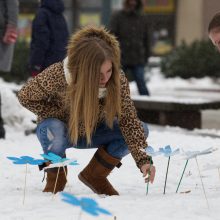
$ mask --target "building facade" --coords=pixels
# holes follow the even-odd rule
[[[177,45],[179,45],[183,40],[187,43],[189,44],[196,40],[208,39],[207,27],[208,29],[208,24],[213,15],[217,12],[220,11],[220,1],[218,0],[178,0],[177,8],[176,27],[176,35],[175,39]]]
[[[153,55],[162,55],[170,51],[175,46],[180,44],[183,40],[187,43],[190,43],[196,40],[207,39],[207,27],[210,19],[220,8],[220,0],[147,0],[143,0],[144,6],[144,12],[148,18],[149,28],[149,38],[151,49]],[[107,25],[112,12],[118,10],[122,7],[123,0],[63,0],[65,5],[65,15],[70,32],[73,32],[80,27],[90,24],[101,25]],[[20,23],[21,35],[28,36],[30,31],[31,20],[36,12],[38,5],[38,0],[20,0]]]

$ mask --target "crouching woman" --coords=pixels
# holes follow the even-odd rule
[[[138,119],[134,105],[130,97],[129,84],[124,74],[120,68],[120,53],[119,44],[115,37],[109,33],[106,29],[94,27],[85,27],[74,34],[69,40],[67,56],[64,61],[53,64],[34,78],[27,82],[19,92],[18,97],[21,104],[38,116],[37,136],[42,146],[44,153],[52,152],[64,158],[66,149],[72,147],[84,149],[85,148],[98,148],[88,165],[80,172],[78,176],[80,180],[97,194],[116,195],[120,195],[107,179],[110,173],[115,167],[119,167],[121,159],[130,153],[134,159],[138,167],[147,181],[153,182],[155,174],[155,167],[151,165],[152,161],[150,156],[148,156],[144,150],[147,146],[146,140],[148,132],[147,126]],[[57,185],[55,191],[54,188],[58,169],[54,168],[47,171],[47,183],[44,192],[59,192],[64,189],[66,182],[65,170],[59,172]],[[152,173],[148,179],[148,173]]]

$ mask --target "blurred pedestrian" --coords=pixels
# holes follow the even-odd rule
[[[0,40],[1,38],[0,45],[0,71],[8,72],[11,70],[12,58],[13,60],[14,45],[16,41],[17,37],[17,28],[18,8],[18,1],[16,0],[1,0],[0,3]]]
[[[1,0],[0,3],[0,71],[7,72],[11,70],[12,61],[13,59],[14,45],[16,41],[17,37],[17,28],[18,8],[18,1],[16,0]],[[0,138],[4,138],[5,136],[5,131],[3,125],[3,120],[1,114],[1,96],[0,99]]]
[[[208,31],[209,37],[213,44],[218,50],[220,53],[220,12],[219,12],[215,14],[211,20],[208,27]]]
[[[149,57],[148,27],[146,17],[142,12],[142,0],[124,0],[123,9],[116,12],[111,16],[109,28],[115,35],[120,43],[121,50],[122,54],[122,67],[125,73],[131,72],[132,76],[136,82],[140,95],[150,95],[145,81],[144,74],[144,69]]]
[[[41,0],[39,8],[33,21],[32,28],[32,34],[30,54],[30,67],[31,75],[34,77],[46,68],[52,64],[63,60],[66,55],[66,48],[69,34],[66,21],[63,15],[64,9],[64,4],[62,0]]]
[[[148,127],[138,119],[134,105],[130,97],[129,86],[128,82],[121,69],[119,44],[115,37],[103,28],[85,27],[73,35],[70,40],[68,46],[68,55],[63,62],[59,62],[52,65],[34,78],[27,82],[19,92],[18,97],[21,104],[38,116],[37,136],[42,146],[44,153],[52,152],[62,157],[66,157],[66,149],[73,147],[81,149],[98,148],[91,160],[78,177],[88,187],[98,194],[115,195],[120,195],[107,179],[113,168],[121,166],[120,160],[131,152],[137,166],[143,174],[145,180],[153,182],[155,174],[155,167],[153,166],[151,157],[147,155],[144,149],[148,146],[146,140],[148,133]],[[65,169],[52,168],[47,170],[47,183],[44,192],[55,192],[62,191],[66,184]],[[56,191],[54,190],[57,176],[58,176]]]

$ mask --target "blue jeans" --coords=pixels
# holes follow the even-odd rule
[[[140,95],[150,95],[147,87],[146,84],[144,77],[144,65],[136,65],[132,66],[127,65],[123,66],[123,70],[126,74],[127,71],[130,71],[132,76],[134,79],[137,85],[138,89]]]
[[[67,125],[63,122],[55,118],[48,118],[39,123],[37,127],[37,136],[40,142],[43,149],[44,153],[52,152],[62,157],[65,157],[65,153],[66,149],[72,147],[80,149],[98,148],[104,144],[107,153],[116,158],[120,159],[130,153],[127,145],[122,134],[118,124],[117,120],[115,120],[113,125],[113,129],[111,129],[104,123],[100,123],[92,136],[91,146],[86,144],[86,138],[80,138],[77,144],[71,144],[68,134],[68,130]],[[146,123],[141,122],[144,128],[146,138],[147,138],[149,131]]]

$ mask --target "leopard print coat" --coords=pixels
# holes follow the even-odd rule
[[[68,78],[65,74],[63,61],[52,65],[41,73],[27,82],[18,93],[18,98],[20,102],[23,106],[31,111],[38,116],[38,122],[39,122],[47,118],[57,118],[63,122],[67,123],[69,114],[68,109],[65,108],[65,91],[68,85]],[[119,121],[119,125],[126,142],[133,157],[138,167],[141,168],[145,163],[149,163],[150,157],[145,153],[144,149],[147,145],[146,139],[144,134],[144,130],[139,119],[138,119],[134,105],[130,97],[130,93],[128,81],[123,73],[120,77],[121,87],[121,117]],[[100,111],[104,111],[100,105]],[[103,115],[102,112],[98,115]]]

